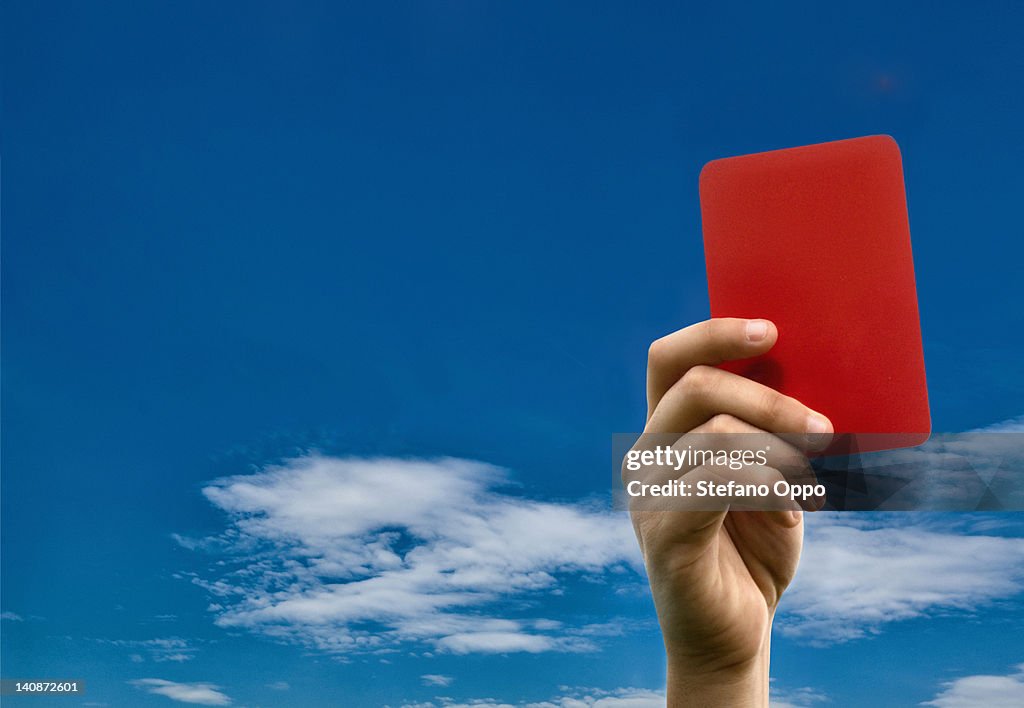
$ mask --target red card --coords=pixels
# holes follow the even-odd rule
[[[878,434],[856,437],[860,452],[910,446],[926,441],[931,428],[901,156],[897,143],[889,136],[873,136],[716,160],[708,163],[700,174],[700,192],[711,317],[770,318],[779,328],[779,341],[768,355],[723,366],[780,390],[830,417],[837,433]]]

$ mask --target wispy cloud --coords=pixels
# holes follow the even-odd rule
[[[778,687],[772,678],[770,701],[770,708],[810,708],[817,704],[829,702],[828,696],[817,690],[809,687],[793,689],[782,689]]]
[[[573,617],[522,617],[522,609],[565,590],[568,577],[601,577],[618,586],[634,586],[644,578],[627,515],[576,504],[535,501],[512,492],[502,471],[482,463],[456,459],[429,460],[336,458],[311,455],[251,474],[215,480],[202,493],[230,519],[225,532],[185,543],[218,555],[208,572],[190,578],[216,598],[210,607],[219,626],[243,629],[339,655],[390,651],[409,645],[455,654],[592,650],[602,629]],[[1024,539],[986,533],[983,525],[961,523],[941,514],[808,514],[808,536],[796,582],[784,597],[777,626],[783,634],[811,644],[833,644],[878,634],[888,623],[953,611],[970,611],[1024,592]]]
[[[960,678],[943,684],[940,691],[933,699],[921,704],[941,708],[1020,708],[1024,694],[1024,663],[1017,666],[1013,672],[1007,675],[973,675]]]
[[[151,660],[158,662],[185,662],[193,659],[197,651],[188,640],[178,637],[166,637],[143,640],[99,639],[93,640],[101,643],[136,650],[130,657],[133,662],[140,663],[146,659],[139,650],[146,653]]]
[[[509,702],[491,698],[471,699],[467,701],[457,701],[453,699],[440,697],[432,701],[403,704],[402,708],[664,708],[666,699],[663,691],[635,688],[621,688],[610,690],[587,688],[571,689],[563,686],[564,694],[539,702]]]
[[[965,532],[946,518],[904,514],[837,514],[808,515],[808,537],[796,580],[781,602],[778,628],[782,633],[817,645],[841,642],[876,634],[888,623],[948,611],[971,611],[993,601],[1018,595],[1024,588],[1024,539]]]
[[[420,677],[425,686],[441,686],[443,687],[451,685],[454,681],[454,677],[438,674],[425,674]]]
[[[222,692],[219,686],[208,683],[182,683],[156,678],[145,678],[128,681],[129,684],[153,694],[161,695],[180,702],[193,704],[219,706],[231,704],[231,698]]]
[[[16,613],[9,611],[0,612],[0,620],[13,621],[17,621],[19,622],[24,621],[24,618]]]
[[[510,618],[501,616],[510,599],[528,600],[562,590],[567,576],[600,576],[625,567],[634,581],[642,563],[626,515],[573,504],[535,501],[501,491],[507,481],[502,470],[477,462],[451,458],[435,460],[335,458],[311,455],[253,474],[216,480],[202,491],[208,499],[230,517],[230,527],[220,536],[195,540],[178,537],[184,546],[222,553],[235,564],[226,572],[192,579],[216,597],[219,626],[242,628],[338,654],[388,650],[404,643],[426,643],[430,649],[452,653],[578,651],[595,648],[592,627],[564,620]]]

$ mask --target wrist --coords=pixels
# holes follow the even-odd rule
[[[719,662],[710,665],[706,657],[668,656],[666,694],[668,708],[696,708],[724,706],[734,706],[738,708],[767,708],[769,704],[769,673],[770,653],[767,636],[763,647],[756,655],[735,663]]]

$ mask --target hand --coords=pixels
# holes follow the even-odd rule
[[[768,706],[769,645],[772,620],[780,598],[796,572],[802,543],[803,527],[801,510],[742,511],[724,505],[720,508],[688,511],[630,510],[644,558],[668,656],[668,702],[670,706]],[[826,447],[833,427],[824,416],[766,386],[714,367],[725,361],[748,358],[765,353],[777,342],[778,333],[773,323],[763,320],[717,319],[696,324],[655,341],[650,348],[648,366],[648,418],[644,435],[722,433],[796,434],[773,439],[774,456],[798,455],[806,467],[803,451]],[[761,471],[782,478],[776,469],[761,467]],[[707,468],[698,468],[690,474],[707,475]]]

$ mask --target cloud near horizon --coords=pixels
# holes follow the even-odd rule
[[[666,699],[664,690],[659,690],[629,687],[612,689],[584,688],[575,688],[560,686],[561,695],[537,702],[518,701],[514,702],[491,698],[461,700],[439,697],[431,701],[403,704],[400,708],[664,708]],[[773,684],[769,708],[808,708],[828,700],[824,695],[810,688],[803,688],[792,691],[779,691]]]
[[[402,704],[400,708],[665,708],[665,692],[639,688],[621,688],[609,690],[590,688],[577,688],[561,687],[563,695],[537,702],[509,702],[492,698],[461,700],[439,697],[431,701]]]

